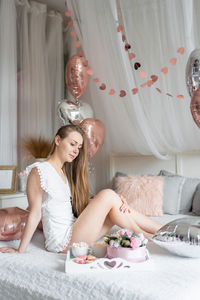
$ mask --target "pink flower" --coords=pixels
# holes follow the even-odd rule
[[[132,237],[132,233],[130,231],[126,230],[125,232],[130,239]]]
[[[124,237],[122,236],[124,235],[126,231],[123,229],[119,231],[119,232],[120,237]]]
[[[140,240],[136,237],[131,237],[130,240],[132,249],[140,248],[139,247],[141,243]]]

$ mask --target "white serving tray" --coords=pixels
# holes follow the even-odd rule
[[[66,273],[77,274],[88,272],[94,272],[98,271],[98,272],[119,271],[152,271],[153,267],[153,264],[152,259],[149,258],[149,253],[148,253],[146,261],[137,263],[132,263],[120,258],[115,258],[111,259],[105,258],[100,258],[93,262],[86,264],[79,264],[74,262],[74,258],[70,258],[68,254],[67,257],[65,264],[65,271]]]

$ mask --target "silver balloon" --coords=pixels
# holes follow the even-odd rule
[[[188,90],[190,96],[192,97],[195,90],[196,91],[200,86],[200,49],[196,49],[192,51],[188,59],[188,61],[186,67],[186,83]]]
[[[68,100],[61,102],[58,106],[58,115],[59,117],[62,121],[64,125],[69,123],[70,122],[76,124],[77,124],[81,123],[84,119],[89,118],[93,118],[93,111],[90,105],[86,103],[81,101],[77,101],[76,103],[69,100]]]
[[[194,217],[189,217],[177,219],[164,225],[152,238],[153,242],[173,253],[177,255],[187,257],[200,258],[200,218]]]

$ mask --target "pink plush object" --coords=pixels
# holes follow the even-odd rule
[[[159,176],[125,176],[123,177],[118,177],[115,179],[116,189],[116,193],[123,195],[126,199],[131,208],[135,209],[139,212],[149,216],[163,216],[162,205],[163,189],[164,183],[164,179]]]

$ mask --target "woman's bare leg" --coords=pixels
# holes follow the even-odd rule
[[[98,193],[96,197],[90,201],[88,205],[81,214],[78,218],[74,225],[71,241],[70,243],[84,241],[89,244],[95,241],[100,238],[100,234],[107,228],[109,229],[109,221],[111,225],[115,224],[123,228],[127,228],[134,232],[141,233],[148,237],[150,233],[154,234],[162,225],[141,214],[137,213],[133,210],[131,210],[131,213],[124,213],[120,211],[120,207],[122,204],[120,197],[113,191],[108,189],[102,191]],[[107,220],[108,224],[105,224],[105,220]],[[106,217],[109,216],[109,219]]]

